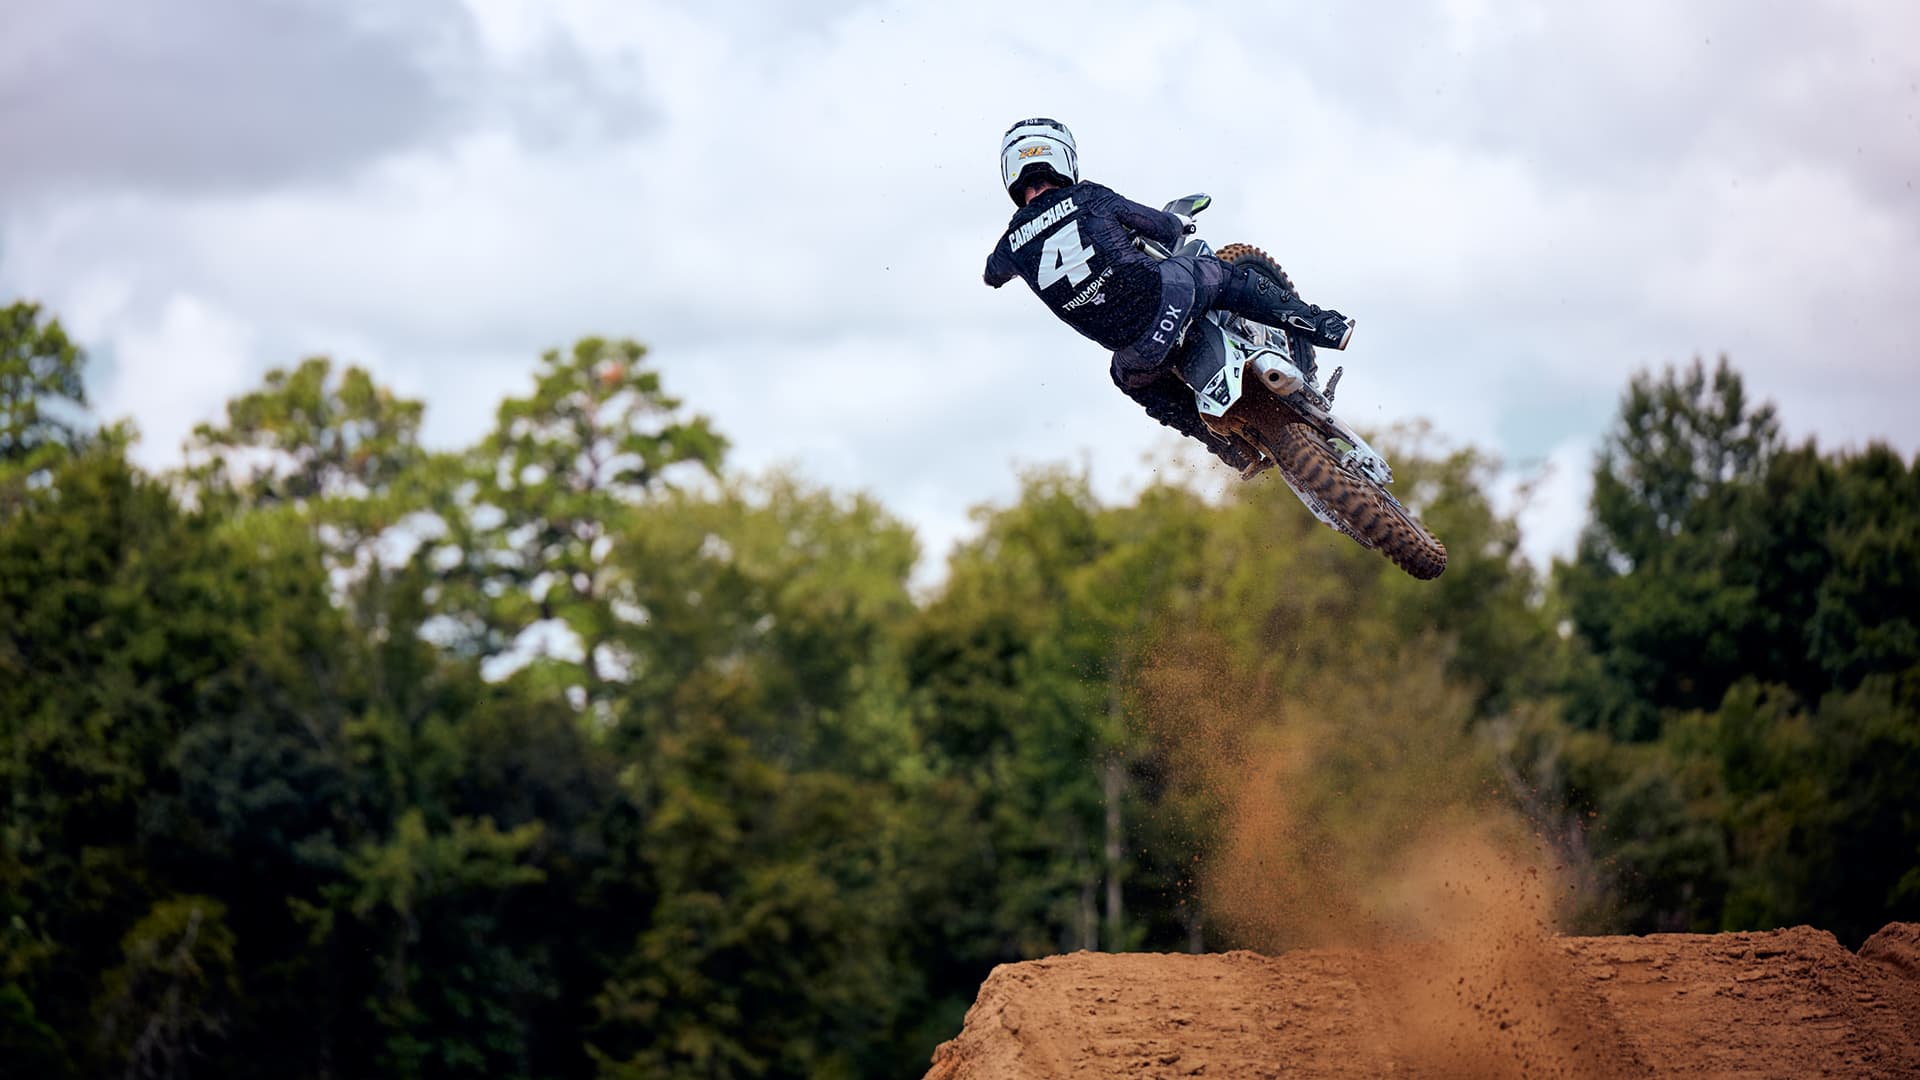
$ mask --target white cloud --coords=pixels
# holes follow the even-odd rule
[[[181,446],[195,424],[220,418],[226,401],[251,388],[254,332],[246,322],[199,297],[181,294],[169,297],[153,319],[130,319],[113,327],[106,336],[118,366],[98,400],[97,409],[106,417],[133,416],[143,435],[134,457],[151,468],[178,465]]]

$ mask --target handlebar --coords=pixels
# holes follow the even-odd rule
[[[1163,209],[1167,212],[1177,214],[1190,219],[1211,205],[1211,197],[1203,192],[1169,202]],[[1155,259],[1165,259],[1172,254],[1172,250],[1144,236],[1136,235],[1133,238],[1134,247]]]

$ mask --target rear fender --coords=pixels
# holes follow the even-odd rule
[[[1178,370],[1183,380],[1196,394],[1196,407],[1203,416],[1223,417],[1241,397],[1245,355],[1240,345],[1213,320],[1209,318],[1195,321],[1190,327],[1178,362]]]

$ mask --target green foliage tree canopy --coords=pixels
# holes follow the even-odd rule
[[[44,318],[36,303],[18,301],[0,309],[0,466],[26,463],[45,447],[70,447],[77,436],[76,427],[48,405],[61,401],[73,406],[86,406],[81,370],[85,355],[68,337],[57,318]]]
[[[1574,626],[1591,647],[1596,660],[1573,704],[1576,722],[1645,739],[1657,733],[1660,708],[1710,708],[1742,672],[1743,659],[1766,623],[1752,569],[1734,558],[1754,490],[1781,446],[1772,406],[1750,403],[1741,379],[1723,357],[1710,374],[1698,360],[1685,369],[1635,377],[1622,401],[1619,421],[1603,445],[1593,476],[1592,515],[1572,563],[1560,564],[1558,577]]]
[[[253,505],[344,496],[366,497],[387,487],[421,458],[418,436],[424,406],[420,401],[398,398],[359,367],[346,367],[335,380],[332,362],[327,357],[311,357],[292,370],[276,369],[268,373],[264,387],[228,402],[226,426],[203,424],[195,428],[193,444],[207,459],[197,472],[202,482],[232,484]],[[252,454],[245,478],[232,475],[235,457]]]

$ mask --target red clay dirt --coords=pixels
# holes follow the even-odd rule
[[[1272,956],[1243,951],[1206,955],[1081,953],[997,967],[983,985],[958,1037],[938,1047],[927,1080],[1128,1080],[1378,1076],[1449,1077],[1703,1077],[1920,1076],[1920,924],[1895,923],[1850,953],[1829,933],[1804,927],[1769,932],[1633,937],[1515,937],[1506,944],[1398,944],[1369,949],[1305,949]]]

